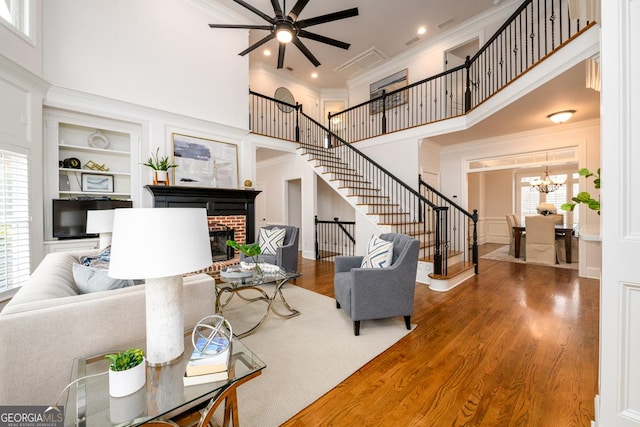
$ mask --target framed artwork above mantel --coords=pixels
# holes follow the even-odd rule
[[[173,169],[175,186],[197,186],[215,188],[223,188],[238,189],[238,159],[237,146],[234,144],[203,138],[175,133],[172,134],[173,162],[178,166]]]

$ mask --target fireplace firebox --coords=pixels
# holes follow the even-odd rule
[[[226,240],[234,240],[234,230],[231,228],[223,224],[214,224],[210,225],[209,234],[210,246],[211,244],[212,261],[225,261],[234,258],[234,249],[226,245]]]

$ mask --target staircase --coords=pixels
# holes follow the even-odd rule
[[[332,145],[328,145],[322,135],[327,135],[329,131],[307,116],[301,114],[301,126],[306,130],[299,140],[298,155],[305,159],[318,175],[351,205],[368,219],[380,233],[400,233],[412,236],[420,241],[420,254],[417,281],[429,284],[432,290],[447,291],[477,273],[477,242],[471,242],[470,237],[475,234],[477,215],[468,214],[469,221],[462,228],[458,222],[453,228],[452,216],[463,210],[456,206],[437,205],[398,179],[371,159],[335,135],[331,135]],[[316,132],[308,131],[316,128]]]
[[[595,24],[571,19],[566,0],[525,0],[510,17],[473,57],[468,57],[465,64],[373,99],[330,116],[329,122],[341,122],[340,136],[304,114],[299,104],[293,105],[250,91],[250,124],[251,132],[298,143],[297,154],[304,158],[320,177],[357,210],[363,214],[381,233],[392,232],[411,235],[421,242],[417,281],[429,284],[431,289],[443,292],[450,289],[478,272],[477,231],[478,211],[468,212],[419,179],[416,191],[353,146],[353,142],[466,114]],[[387,106],[387,100],[399,96],[406,100],[406,107]]]

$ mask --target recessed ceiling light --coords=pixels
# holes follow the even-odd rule
[[[266,49],[263,52],[264,56],[270,56],[271,54],[270,50]]]
[[[312,72],[311,75],[311,77],[315,79],[318,78],[318,73],[316,72]]]
[[[417,32],[420,36],[421,35],[426,33],[426,27],[422,26],[420,27],[419,27]]]

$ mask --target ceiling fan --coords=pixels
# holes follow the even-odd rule
[[[271,17],[242,0],[232,0],[261,17],[270,24],[266,25],[218,24],[208,24],[212,28],[234,28],[268,30],[269,34],[238,54],[244,56],[265,43],[275,38],[279,41],[277,69],[283,68],[286,44],[292,42],[316,68],[320,63],[299,38],[306,38],[347,50],[351,44],[304,30],[308,27],[347,18],[358,16],[358,8],[353,8],[327,14],[307,19],[298,20],[299,16],[310,0],[298,0],[290,11],[285,16],[286,0],[281,8],[279,0],[271,0],[275,16]]]

